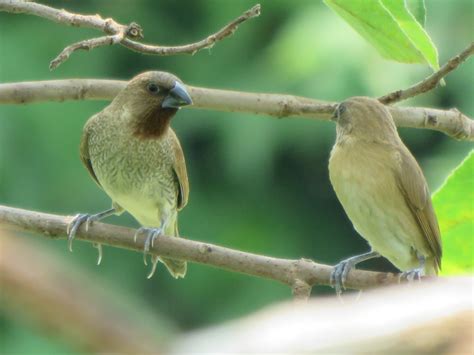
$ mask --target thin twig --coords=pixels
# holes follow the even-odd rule
[[[237,29],[240,24],[248,20],[259,16],[261,12],[261,7],[259,3],[250,9],[246,11],[240,16],[225,26],[215,33],[207,37],[200,41],[190,44],[178,46],[168,47],[149,45],[127,39],[124,40],[121,44],[126,47],[137,52],[147,54],[164,56],[168,56],[178,54],[189,54],[194,55],[198,50],[212,48],[216,42],[220,41],[232,35]]]
[[[102,46],[108,45],[112,45],[118,43],[123,39],[123,35],[113,35],[109,36],[105,36],[86,40],[75,43],[66,47],[56,58],[51,61],[49,67],[51,71],[55,69],[69,58],[72,53],[78,49],[89,50]]]
[[[155,255],[209,265],[227,270],[278,281],[291,287],[295,285],[296,280],[303,282],[310,287],[317,284],[328,285],[332,267],[328,265],[319,264],[306,259],[293,260],[276,258],[243,252],[207,243],[199,242],[181,238],[159,237],[150,250],[150,254]],[[0,226],[4,228],[13,228],[17,230],[27,231],[53,238],[65,238],[67,226],[72,216],[61,216],[3,206],[0,206]],[[136,244],[134,241],[135,229],[94,222],[86,232],[81,226],[76,237],[80,240],[142,252],[145,239],[145,236],[138,236]],[[357,270],[353,270],[349,273],[346,283],[347,288],[364,289],[382,285],[398,283],[398,275],[387,273]]]
[[[90,50],[101,46],[119,44],[133,50],[144,54],[165,56],[181,54],[193,54],[202,49],[211,48],[215,43],[228,37],[233,34],[242,23],[260,15],[261,6],[258,4],[248,10],[215,33],[197,42],[185,45],[177,46],[160,46],[144,44],[134,40],[143,38],[142,28],[137,24],[133,22],[128,25],[123,25],[111,19],[104,19],[98,15],[85,15],[72,13],[65,10],[59,10],[48,6],[27,1],[15,0],[0,0],[0,11],[15,13],[23,13],[42,17],[52,21],[71,26],[92,28],[105,32],[107,36],[90,39],[75,43],[65,48],[50,64],[50,69],[53,70],[69,58],[72,53],[79,49],[83,49]]]
[[[267,115],[275,117],[302,117],[329,121],[337,103],[289,95],[252,93],[187,86],[194,103],[190,108],[208,109],[229,112],[242,112]],[[0,84],[0,104],[22,104],[47,101],[86,100],[112,100],[119,91],[125,87],[127,81],[90,79],[70,79],[65,80],[26,82]],[[390,111],[398,127],[424,128],[439,131],[459,140],[474,140],[474,121],[457,110],[445,110],[417,107],[396,107],[388,106]]]
[[[448,74],[455,69],[469,57],[474,53],[474,41],[466,49],[456,56],[452,58],[436,72],[426,78],[418,83],[404,90],[398,90],[383,96],[379,98],[379,101],[385,104],[392,104],[418,95],[431,90],[436,87],[441,80]]]

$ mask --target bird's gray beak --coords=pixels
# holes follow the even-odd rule
[[[184,85],[177,81],[176,81],[174,87],[170,90],[168,94],[163,101],[161,106],[164,108],[181,108],[179,107],[192,104],[192,100]]]

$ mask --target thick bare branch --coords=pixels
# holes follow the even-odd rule
[[[290,95],[252,93],[187,86],[193,100],[192,108],[208,109],[229,112],[243,112],[268,115],[276,117],[302,117],[323,120],[330,120],[336,104],[335,102],[328,102]],[[126,81],[89,79],[70,79],[66,80],[27,82],[0,84],[0,104],[22,104],[49,101],[83,100],[111,100],[126,85]],[[398,127],[426,128],[439,131],[460,140],[474,140],[474,121],[457,110],[444,110],[416,107],[388,107]]]
[[[455,69],[469,57],[474,53],[474,42],[458,55],[452,58],[437,71],[420,82],[406,89],[393,92],[379,98],[379,101],[385,104],[391,104],[410,98],[431,90],[436,87],[441,80],[448,74]]]
[[[222,353],[222,349],[233,354],[369,354],[472,354],[474,345],[472,334],[474,315],[472,304],[472,290],[474,285],[472,277],[454,278],[439,278],[433,281],[392,286],[365,292],[360,295],[346,295],[343,302],[334,297],[318,297],[305,302],[288,302],[270,306],[253,314],[222,324],[196,330],[177,338],[168,348],[169,354],[203,353],[207,354]]]
[[[446,110],[442,110],[430,108],[416,107],[396,107],[388,106],[389,109],[397,125],[401,127],[422,128],[426,128],[442,132],[458,140],[463,140],[474,141],[474,120],[465,115],[457,109]]]
[[[331,266],[316,263],[305,259],[293,260],[276,258],[243,252],[206,243],[179,238],[159,237],[150,250],[150,254],[162,256],[204,264],[232,271],[278,281],[293,288],[297,280],[304,283],[310,287],[317,284],[324,285],[329,285],[329,278],[332,270]],[[72,217],[68,216],[61,216],[30,211],[4,206],[0,206],[0,227],[32,232],[53,238],[64,238],[66,234],[66,228]],[[103,223],[93,223],[87,232],[81,227],[77,234],[77,239],[141,252],[145,241],[145,236],[138,236],[136,244],[134,240],[135,230]],[[346,283],[347,288],[364,289],[387,284],[398,283],[399,278],[396,274],[356,270],[352,270],[349,274]]]
[[[12,233],[0,230],[1,249],[0,266],[0,310],[3,316],[8,316],[12,319],[27,318],[37,330],[45,333],[47,337],[56,338],[70,346],[74,352],[87,353],[97,353],[158,354],[175,333],[176,325],[169,320],[157,314],[155,309],[147,307],[129,295],[124,296],[123,292],[99,277],[78,267],[73,263],[65,263],[64,256],[54,252],[41,243],[24,238],[19,238]]]
[[[89,79],[68,79],[64,80],[56,80],[28,82],[8,83],[0,84],[0,104],[24,104],[40,102],[61,102],[71,100],[111,100],[116,96],[119,91],[125,87],[127,81],[111,80]]]
[[[133,22],[128,25],[123,25],[111,19],[104,19],[98,15],[85,15],[72,13],[65,10],[60,10],[44,5],[29,1],[13,0],[0,0],[0,11],[15,13],[23,13],[42,17],[52,21],[71,26],[93,28],[101,31],[107,34],[107,36],[85,40],[71,45],[65,48],[50,64],[50,69],[54,69],[67,60],[72,53],[79,49],[84,49],[89,50],[101,46],[107,45],[120,44],[132,50],[145,54],[165,56],[180,54],[194,54],[201,49],[210,48],[217,42],[226,38],[233,34],[242,23],[252,18],[260,16],[261,6],[258,4],[248,10],[215,33],[197,42],[185,45],[175,46],[160,46],[144,44],[134,40],[143,38],[142,28],[137,24]]]

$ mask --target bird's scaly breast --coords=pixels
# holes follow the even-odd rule
[[[106,193],[117,203],[134,216],[143,226],[159,226],[161,215],[176,208],[177,198],[176,189],[172,167],[173,161],[169,141],[164,137],[159,140],[149,139],[143,140],[132,135],[123,130],[116,129],[111,134],[109,130],[106,134],[100,133],[92,136],[91,140],[95,141],[90,152],[93,167],[98,179]]]

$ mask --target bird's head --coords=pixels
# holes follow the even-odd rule
[[[117,101],[130,116],[136,135],[146,138],[156,138],[163,134],[169,126],[170,120],[176,113],[180,107],[192,104],[192,100],[186,88],[179,78],[169,73],[156,71],[150,71],[135,76],[119,94],[114,101]]]
[[[391,115],[387,108],[377,100],[369,97],[352,97],[340,103],[336,108],[332,119],[337,123],[337,128],[338,134],[349,134],[358,138],[363,138],[373,140],[389,140],[394,136],[399,137]]]

